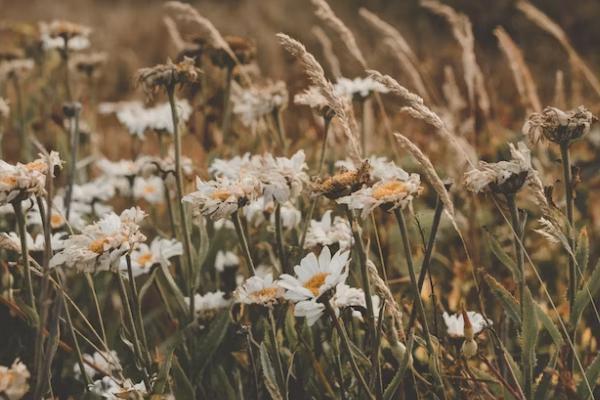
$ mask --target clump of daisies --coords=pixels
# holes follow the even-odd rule
[[[49,263],[52,268],[62,266],[75,269],[79,271],[92,272],[103,270],[115,270],[119,266],[121,257],[131,252],[146,239],[139,226],[145,215],[141,209],[135,207],[125,210],[119,215],[111,213],[93,224],[87,226],[78,234],[73,235],[64,241],[64,249],[53,256]]]

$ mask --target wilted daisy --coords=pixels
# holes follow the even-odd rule
[[[174,63],[169,59],[166,64],[160,64],[153,67],[139,69],[135,79],[137,83],[142,86],[145,92],[149,95],[156,93],[161,88],[169,90],[175,88],[175,86],[197,81],[199,76],[199,71],[195,66],[194,60],[190,58],[185,57],[181,62]]]
[[[54,255],[50,261],[50,267],[62,266],[73,267],[80,271],[92,272],[117,268],[119,266],[121,257],[135,249],[137,245],[146,239],[140,230],[139,224],[146,215],[141,209],[135,207],[123,211],[120,216],[112,212],[97,222],[84,228],[80,234],[70,236],[64,243],[65,249]]]
[[[181,243],[174,239],[167,239],[157,237],[151,242],[150,246],[144,243],[139,243],[130,255],[133,276],[136,277],[150,272],[153,265],[161,265],[167,267],[170,265],[170,259],[183,254],[183,248]],[[128,267],[125,259],[121,257],[121,270],[127,271]]]
[[[114,350],[108,352],[104,351],[96,352],[92,354],[83,354],[82,357],[84,361],[84,369],[87,376],[93,379],[93,378],[101,376],[112,375],[116,372],[123,370],[117,354]],[[81,370],[78,363],[76,363],[73,368],[76,379],[81,377]]]
[[[29,390],[29,385],[28,381],[30,377],[30,373],[24,363],[17,359],[16,358],[10,368],[5,366],[0,366],[0,397],[10,400],[18,400],[24,397]]]
[[[390,91],[387,87],[371,78],[372,77],[350,79],[341,77],[334,86],[334,91],[338,96],[352,99],[356,97],[364,99],[373,93],[386,93]]]
[[[331,210],[327,210],[323,215],[320,221],[316,220],[311,220],[306,236],[304,248],[311,249],[320,246],[328,246],[338,244],[341,249],[349,249],[353,243],[353,234],[349,222],[345,219],[338,216],[334,217],[332,222]]]
[[[100,111],[104,113],[114,112],[118,121],[126,127],[130,134],[135,135],[140,138],[144,138],[145,132],[150,131],[174,133],[173,121],[169,102],[161,103],[153,107],[146,108],[140,101],[132,101],[130,102],[117,103],[109,107],[109,104],[100,104]],[[192,108],[187,100],[176,100],[176,106],[179,122],[186,122],[192,114]]]
[[[544,138],[558,144],[566,144],[582,137],[588,133],[592,124],[597,118],[588,110],[584,106],[580,106],[575,109],[568,111],[563,111],[554,107],[546,107],[542,112],[531,114],[525,123],[522,130],[532,143],[536,143],[544,139]]]
[[[288,94],[285,82],[280,81],[261,87],[253,86],[249,88],[243,88],[233,82],[231,100],[233,104],[233,112],[238,115],[245,126],[254,127],[258,121],[274,112],[284,109],[287,105],[288,99]]]
[[[257,304],[265,306],[271,306],[284,296],[284,289],[280,286],[278,281],[274,281],[272,274],[268,274],[261,277],[257,276],[253,276],[247,279],[244,284],[237,288],[234,293],[235,302],[247,304]]]
[[[16,200],[20,201],[31,196],[43,196],[45,192],[46,177],[49,171],[49,165],[52,170],[57,166],[61,166],[62,163],[57,152],[52,151],[48,157],[40,154],[40,158],[26,164],[17,163],[16,165],[12,165],[0,159],[0,205],[12,202]]]
[[[89,27],[67,21],[59,20],[55,20],[48,23],[44,22],[39,23],[42,45],[45,50],[57,49],[62,51],[66,48],[71,51],[77,51],[85,49],[90,46],[89,37],[91,30]]]
[[[512,157],[512,161],[502,161],[495,163],[488,163],[481,160],[477,167],[465,173],[465,184],[468,189],[476,193],[491,191],[497,193],[513,194],[519,191],[526,181],[536,176],[536,172],[532,168],[530,151],[523,142],[519,142],[517,148],[511,143],[509,144]]]
[[[447,332],[450,337],[457,338],[465,338],[465,320],[463,314],[461,313],[450,315],[446,312],[443,313],[443,318],[447,328]],[[487,320],[479,313],[472,311],[468,311],[466,314],[470,322],[473,331],[473,335],[476,335],[484,329],[484,328],[492,325],[491,321]]]
[[[416,174],[405,175],[409,175],[405,179],[399,178],[379,181],[371,187],[365,187],[348,195],[336,200],[337,203],[346,205],[350,210],[361,210],[361,216],[364,220],[376,207],[383,206],[387,210],[392,210],[398,208],[404,209],[417,196],[421,189],[420,182],[420,176]]]
[[[165,199],[164,186],[163,180],[160,177],[154,176],[146,178],[140,177],[136,177],[134,181],[133,192],[134,198],[138,199],[142,199],[154,205],[163,203]]]
[[[218,178],[215,180],[207,181],[197,178],[196,182],[197,190],[183,197],[183,201],[190,203],[195,211],[216,220],[228,217],[249,202],[257,197],[260,186],[260,182],[252,176],[248,176],[237,180],[231,180],[227,178]]]
[[[375,181],[382,180],[389,180],[396,179],[407,180],[410,175],[400,167],[396,165],[393,161],[389,161],[386,157],[382,157],[373,155],[366,159],[369,167],[369,173],[370,179]],[[358,163],[351,160],[344,160],[335,162],[335,167],[348,171],[358,171],[362,168],[364,168],[365,161]]]
[[[203,295],[195,294],[195,310],[197,317],[204,319],[208,319],[215,315],[221,309],[229,307],[231,300],[225,298],[225,293],[219,290],[214,292],[209,292]],[[184,298],[185,303],[189,306],[189,296]]]

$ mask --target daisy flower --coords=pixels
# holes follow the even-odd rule
[[[192,205],[193,210],[211,218],[216,221],[223,218],[227,218],[250,201],[256,198],[261,183],[252,176],[247,176],[237,180],[232,180],[228,178],[216,178],[218,180],[204,181],[198,177],[196,181],[197,189],[198,190],[183,197],[183,201],[188,202]]]
[[[92,383],[89,388],[90,392],[95,394],[104,399],[113,400],[143,398],[147,393],[146,387],[143,381],[134,385],[130,378],[122,382],[118,382],[113,377],[106,376]]]
[[[145,236],[141,233],[139,224],[146,215],[141,209],[135,207],[123,211],[120,216],[112,212],[97,222],[84,228],[80,234],[70,236],[64,243],[64,250],[54,255],[50,261],[50,267],[60,266],[73,267],[80,271],[93,272],[100,270],[116,269],[119,265],[121,257],[135,249],[137,245],[145,241]]]
[[[588,133],[592,124],[597,118],[588,110],[584,106],[580,106],[575,109],[568,111],[563,111],[554,107],[546,107],[542,112],[531,114],[525,123],[522,130],[524,135],[529,138],[530,143],[536,143],[544,139],[560,144],[567,143],[580,138]]]
[[[28,251],[44,251],[45,247],[45,242],[43,233],[38,233],[34,238],[28,231],[26,234],[27,247]],[[51,246],[54,251],[63,249],[65,245],[65,240],[68,235],[64,232],[59,232],[51,235]],[[15,232],[11,232],[7,234],[3,234],[8,238],[13,241],[17,249],[21,247],[19,235]]]
[[[167,239],[157,237],[151,242],[150,246],[144,243],[138,244],[135,249],[131,252],[130,256],[133,276],[136,277],[150,272],[152,266],[159,264],[166,267],[170,265],[169,259],[183,254],[183,248],[181,243],[174,239]],[[121,257],[121,270],[126,271],[128,269],[126,260]]]
[[[92,354],[83,354],[82,357],[85,362],[84,367],[85,372],[88,377],[93,378],[97,376],[113,375],[114,372],[122,371],[122,368],[117,353],[113,350],[108,352],[104,351],[96,352]],[[81,378],[81,370],[78,363],[76,363],[73,368],[74,375],[77,379]]]
[[[225,298],[225,293],[219,290],[214,292],[209,292],[203,295],[195,294],[195,309],[197,316],[202,319],[208,319],[215,315],[215,313],[221,309],[229,307],[231,300]],[[189,296],[184,298],[185,303],[189,306]]]
[[[263,196],[265,201],[270,201],[272,198],[280,203],[283,203],[298,196],[301,192],[305,184],[308,180],[308,176],[306,172],[308,168],[305,159],[304,151],[300,150],[294,154],[291,158],[283,157],[274,157],[270,154],[266,154],[263,158],[263,165],[260,171],[260,178],[263,184]]]
[[[302,215],[300,211],[289,202],[287,202],[281,205],[281,221],[283,229],[292,229],[298,226],[302,219]],[[274,227],[275,223],[275,213],[271,213],[270,222]]]
[[[233,82],[231,99],[233,106],[233,113],[239,115],[243,124],[248,127],[255,127],[258,121],[276,111],[286,107],[288,100],[288,94],[285,82],[279,81],[264,87],[253,87],[246,89],[239,87],[241,86]]]
[[[409,179],[409,174],[400,167],[396,165],[393,161],[389,161],[386,157],[380,157],[372,154],[367,160],[369,167],[369,175],[372,180],[387,180],[396,179],[405,180]],[[357,163],[350,160],[342,160],[335,163],[336,168],[339,168],[348,171],[359,171],[364,162],[357,165]]]
[[[57,152],[52,151],[48,157],[41,154],[39,158],[29,163],[24,164],[18,163],[15,165],[10,164],[0,159],[0,205],[22,200],[31,196],[43,196],[45,193],[46,175],[50,172],[51,174],[54,167],[63,165],[59,157]],[[49,171],[48,165],[50,165],[51,171]]]
[[[134,181],[133,192],[134,198],[144,200],[151,204],[162,204],[164,201],[164,182],[160,177],[154,176],[146,178],[140,177],[136,177]]]
[[[284,296],[284,289],[280,286],[278,281],[274,281],[272,274],[268,274],[262,277],[256,276],[251,277],[244,282],[244,284],[237,288],[234,293],[235,302],[247,304],[257,304],[265,306],[271,306]]]
[[[29,390],[29,386],[28,381],[30,377],[30,373],[25,365],[17,358],[10,367],[0,366],[0,397],[6,398],[9,400],[17,400],[22,399]]]
[[[341,97],[351,98],[358,97],[363,99],[374,93],[385,93],[390,92],[388,88],[382,84],[376,81],[372,77],[350,79],[341,77],[338,80],[334,86],[334,90],[335,94]]]
[[[48,23],[42,21],[39,25],[43,50],[57,49],[62,51],[66,48],[72,51],[77,51],[85,49],[90,46],[89,36],[92,30],[88,27],[67,21],[55,20]]]
[[[320,246],[328,246],[338,244],[341,249],[349,249],[353,243],[353,234],[349,223],[346,219],[336,216],[332,222],[331,210],[327,210],[323,215],[320,221],[315,220],[311,220],[306,236],[304,248],[307,249],[311,249]]]
[[[461,338],[465,337],[465,322],[463,314],[461,313],[450,315],[446,312],[443,313],[443,318],[447,328],[447,332],[450,337],[457,338]],[[492,325],[491,321],[485,319],[481,314],[471,311],[466,312],[466,313],[473,329],[473,335],[476,335],[484,329],[484,328]]]
[[[208,169],[210,174],[218,178],[223,177],[231,179],[237,179],[241,175],[241,171],[250,167],[253,162],[253,158],[258,156],[251,156],[250,153],[246,153],[241,156],[236,156],[230,159],[220,159],[218,158],[214,159]]]

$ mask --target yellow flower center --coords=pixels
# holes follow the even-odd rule
[[[268,287],[253,292],[249,295],[253,298],[256,299],[274,299],[277,295],[279,290],[275,287]]]
[[[96,253],[99,254],[103,253],[104,249],[104,244],[108,242],[107,238],[103,237],[95,240],[90,243],[88,247],[91,251]]]
[[[223,201],[227,200],[231,195],[231,192],[227,190],[223,189],[219,190],[215,190],[211,195],[212,198],[216,200]]]
[[[139,264],[144,267],[147,266],[148,263],[152,261],[153,257],[152,253],[148,252],[139,256],[137,260],[138,264]]]
[[[324,272],[320,272],[312,276],[309,280],[305,282],[304,287],[312,292],[315,297],[319,294],[319,290],[320,288],[324,283],[329,273]]]
[[[59,214],[52,214],[51,219],[51,224],[52,228],[57,228],[61,226],[64,222],[64,218]]]
[[[408,193],[407,186],[404,182],[399,181],[395,181],[387,182],[373,189],[373,197],[379,200],[385,198],[389,196],[396,196],[404,194],[405,195]]]

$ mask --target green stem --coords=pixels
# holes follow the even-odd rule
[[[280,270],[285,273],[290,273],[287,261],[287,257],[285,249],[285,245],[284,241],[281,214],[281,204],[276,201],[275,212],[275,218],[276,238],[277,246],[280,260],[282,269]]]
[[[27,233],[25,227],[25,217],[23,213],[20,197],[12,203],[16,217],[21,246],[22,261],[24,270],[28,300],[28,304],[37,314],[37,310],[31,275],[27,242]]]
[[[100,306],[92,275],[88,272],[89,273],[85,273],[86,281],[90,290],[92,297],[93,302],[96,310],[97,317],[101,332],[102,338],[105,344],[108,345],[108,343],[102,315]]]
[[[141,305],[139,301],[139,295],[133,273],[131,258],[129,254],[126,257],[126,261],[128,273],[129,282],[133,308],[135,312],[135,317],[137,320],[137,328],[142,340],[143,351],[147,365],[150,366],[152,361],[149,359],[148,344],[144,323],[142,316],[141,309]]]
[[[523,320],[524,306],[523,300],[525,291],[525,279],[523,253],[520,243],[522,241],[521,236],[521,227],[518,208],[516,204],[516,200],[514,194],[507,194],[506,197],[511,216],[511,225],[514,232],[513,238],[513,242],[517,266],[520,275],[520,279],[518,283],[519,287],[519,294],[521,309],[521,320]]]
[[[174,131],[175,153],[175,170],[177,196],[178,206],[180,214],[180,221],[186,254],[187,266],[187,289],[190,300],[190,318],[193,320],[195,316],[195,291],[196,285],[193,270],[194,267],[192,257],[192,251],[191,242],[184,205],[182,202],[183,194],[183,175],[181,163],[182,152],[181,147],[181,135],[178,126],[178,117],[176,107],[174,92],[174,85],[169,85],[167,90],[171,111]]]
[[[285,126],[284,126],[282,114],[283,110],[278,108],[273,111],[273,119],[274,117],[276,131],[281,145],[284,156],[287,154],[288,146],[286,139]]]
[[[246,236],[243,229],[240,218],[238,209],[232,215],[232,220],[237,234],[239,239],[241,248],[247,263],[250,274],[253,276],[256,274],[255,267],[249,248]]]
[[[287,393],[286,382],[280,350],[279,343],[277,339],[277,335],[276,324],[272,308],[268,308],[268,313],[271,329],[271,336],[273,348],[275,352],[275,359],[276,361],[278,378],[280,382],[280,387],[287,398]]]
[[[366,394],[369,399],[374,399],[374,397],[370,390],[368,385],[358,366],[353,354],[349,339],[345,330],[341,324],[329,299],[326,299],[323,303],[331,319],[334,324],[345,350],[348,356],[353,372]]]

